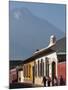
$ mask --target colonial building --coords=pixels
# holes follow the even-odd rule
[[[23,69],[22,65],[20,66],[18,66],[18,74],[17,72],[18,76],[18,81],[16,82],[21,83],[25,82],[24,81]]]
[[[55,36],[53,34],[50,38],[50,42],[48,46],[47,47],[40,50],[37,50],[30,58],[26,59],[23,63],[24,63],[23,66],[24,81],[24,82],[31,83],[38,85],[43,85],[43,82],[42,81],[44,76],[48,76],[46,77],[50,76],[53,80],[54,76],[58,76],[56,77],[60,78],[61,74],[66,82],[66,39],[65,37],[57,41],[56,40]]]
[[[50,42],[48,46],[47,47],[40,50],[37,50],[30,58],[26,59],[23,63],[23,68],[24,82],[36,84],[34,85],[42,85],[43,87],[43,83],[42,81],[44,76],[48,76],[46,77],[50,76],[52,80],[54,77],[54,76],[58,76],[56,77],[60,78],[61,74],[63,78],[66,82],[66,39],[65,37],[57,41],[56,42],[56,38],[53,34],[50,38]]]
[[[24,80],[25,83],[33,83],[33,78],[34,80],[33,76],[34,78],[33,74],[34,76],[34,59],[32,57],[28,58],[28,59],[24,61],[23,68]]]
[[[19,60],[15,60],[14,62],[14,60],[10,60],[9,64],[10,64],[9,77],[9,83],[24,82],[23,81],[23,69],[22,64],[23,66],[23,61]]]

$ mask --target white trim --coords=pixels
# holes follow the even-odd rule
[[[64,62],[60,62],[57,64],[67,63],[65,61]]]
[[[56,54],[58,55],[66,55],[66,52],[60,52],[58,53]]]

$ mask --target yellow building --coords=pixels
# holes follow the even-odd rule
[[[24,80],[25,83],[34,83],[34,77],[33,79],[34,71],[34,60],[31,59],[33,58],[29,58],[29,59],[24,61],[23,64],[24,62],[23,66],[23,70]]]

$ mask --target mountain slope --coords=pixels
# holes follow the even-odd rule
[[[9,13],[9,27],[10,31],[9,34],[10,38],[9,36],[10,43],[9,41],[10,45],[10,58],[19,58],[17,59],[21,58],[24,59],[30,56],[32,53],[33,52],[37,49],[42,48],[47,46],[49,42],[50,35],[54,34],[57,38],[58,39],[64,36],[64,33],[46,20],[44,20],[35,16],[35,14],[34,16],[32,12],[31,14],[31,11],[26,8],[21,8],[19,9],[15,9],[10,12]]]

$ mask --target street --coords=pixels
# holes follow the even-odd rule
[[[22,83],[12,83],[14,84],[10,84],[9,87],[10,89],[19,88],[30,88],[34,86],[32,84]]]

